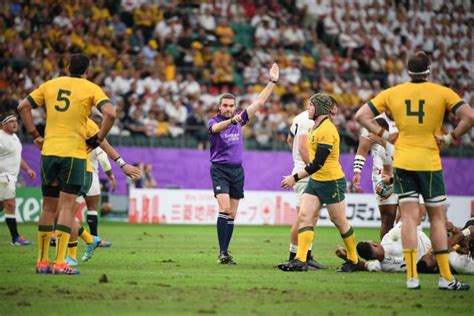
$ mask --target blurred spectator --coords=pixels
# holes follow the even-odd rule
[[[0,115],[15,108],[20,100],[46,80],[67,74],[67,60],[70,53],[85,52],[91,56],[89,79],[102,86],[117,107],[118,120],[111,131],[113,135],[138,135],[149,137],[178,137],[184,134],[197,140],[198,146],[204,146],[205,138],[191,132],[195,128],[199,129],[216,108],[218,96],[227,90],[241,96],[241,105],[252,101],[265,74],[262,70],[276,60],[280,65],[282,77],[275,91],[276,98],[256,115],[257,123],[244,130],[246,136],[269,148],[273,142],[281,142],[284,149],[284,135],[292,116],[301,108],[308,95],[320,91],[328,92],[337,99],[341,107],[339,128],[348,147],[353,147],[358,128],[352,116],[356,108],[385,88],[407,81],[406,56],[417,50],[425,50],[432,59],[432,80],[451,87],[471,104],[474,92],[473,46],[472,42],[474,7],[470,1],[351,1],[297,0],[182,2],[178,6],[171,2],[146,0],[96,1],[84,6],[82,1],[60,2],[48,1],[3,1],[0,5]],[[44,112],[38,111],[34,115],[35,125],[44,126]],[[461,145],[474,146],[473,134],[462,137]],[[445,118],[445,130],[452,128],[452,118]]]

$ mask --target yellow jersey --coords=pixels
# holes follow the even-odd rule
[[[70,77],[65,76],[53,79],[44,83],[31,93],[27,98],[33,107],[45,107],[46,113],[46,124],[44,142],[42,150],[42,155],[64,157],[70,157],[82,159],[87,159],[87,151],[85,143],[88,117],[93,106],[100,108],[103,104],[111,102],[100,87],[84,78]]]
[[[343,171],[339,161],[340,145],[340,139],[338,131],[335,125],[328,119],[324,119],[319,125],[314,127],[308,138],[309,157],[312,162],[314,160],[317,147],[322,146],[329,148],[331,151],[324,164],[318,171],[311,175],[311,178],[318,181],[326,181],[337,180],[344,177]]]
[[[86,138],[92,137],[94,135],[98,133],[100,129],[99,128],[96,123],[89,118],[87,119],[86,134]],[[88,153],[86,164],[86,171],[89,172],[93,172],[92,164],[91,163],[91,155],[92,151]]]
[[[411,171],[437,171],[442,169],[438,146],[434,134],[440,133],[446,110],[450,110],[454,113],[464,102],[455,92],[448,88],[431,82],[423,82],[417,83],[407,82],[388,89],[382,92],[368,103],[375,116],[382,112],[390,111],[399,130],[399,135],[395,144],[394,167]]]

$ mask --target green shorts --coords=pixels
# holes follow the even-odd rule
[[[418,197],[420,193],[424,200],[426,206],[438,206],[444,204],[446,200],[446,194],[442,170],[432,171],[410,171],[398,168],[394,168],[394,191],[399,197],[399,202],[419,202]]]
[[[92,183],[93,177],[93,173],[91,172],[86,172],[86,175],[84,183],[81,187],[80,191],[79,192],[79,196],[86,196],[87,192],[90,190]]]
[[[58,180],[61,186],[68,185],[81,186],[84,184],[86,171],[86,159],[81,159],[69,157],[45,156],[41,155],[41,180],[43,186],[48,186],[57,180]]]
[[[346,181],[344,177],[336,180],[325,181],[321,181],[310,179],[304,193],[313,195],[318,196],[322,204],[332,204],[344,201],[345,197],[346,185]]]

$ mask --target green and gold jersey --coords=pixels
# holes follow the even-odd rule
[[[331,151],[324,164],[317,172],[311,175],[311,178],[318,181],[325,181],[336,180],[345,177],[341,166],[339,162],[340,144],[340,139],[338,131],[335,125],[328,119],[324,119],[319,125],[314,127],[308,138],[308,147],[310,160],[313,161],[315,157],[316,149],[319,146],[323,146],[329,148]]]
[[[434,171],[442,169],[438,146],[434,135],[441,132],[442,124],[446,109],[454,113],[464,102],[455,92],[448,88],[431,82],[424,82],[416,83],[408,82],[388,89],[383,92],[367,103],[375,115],[387,111],[391,112],[399,131],[399,136],[395,144],[394,167],[412,171]]]
[[[100,129],[99,128],[95,122],[88,118],[87,120],[86,133],[86,138],[89,138],[98,133]],[[87,156],[86,167],[86,171],[89,172],[93,172],[93,170],[91,162],[91,153],[93,152],[89,152]]]
[[[87,151],[85,142],[87,127],[87,121],[91,108],[96,105],[99,109],[103,104],[111,102],[100,87],[84,78],[68,77],[64,76],[48,81],[44,83],[30,94],[27,98],[33,107],[45,107],[46,113],[46,127],[42,155],[48,156],[71,157],[83,159],[87,159]]]

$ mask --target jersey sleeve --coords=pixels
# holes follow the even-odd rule
[[[249,118],[247,110],[246,109],[241,113],[242,121],[240,122],[241,126],[245,125],[249,120]]]
[[[375,116],[376,116],[387,111],[388,109],[388,97],[390,93],[391,89],[386,89],[388,90],[383,91],[380,93],[374,98],[369,101],[368,104],[369,107]]]
[[[216,117],[211,118],[208,122],[208,132],[209,134],[213,134],[212,131],[212,126],[217,123],[217,121]]]
[[[29,101],[33,108],[43,107],[45,103],[45,99],[44,88],[45,88],[44,84],[43,84],[33,91],[27,96],[27,100]]]
[[[298,125],[294,120],[292,124],[290,127],[289,132],[292,137],[295,137],[296,135],[297,129],[297,125]]]
[[[100,129],[99,128],[95,122],[94,122],[90,119],[88,119],[87,122],[86,136],[87,138],[91,137],[99,132]]]
[[[97,107],[100,111],[100,109],[103,105],[107,103],[111,103],[111,101],[105,93],[99,86],[95,85],[94,86],[92,96],[93,100],[92,101],[93,105]]]
[[[307,135],[310,133],[313,126],[313,122],[311,120],[307,119],[303,120],[302,120],[301,124],[298,129],[299,135]]]
[[[448,88],[446,88],[445,96],[445,100],[446,110],[450,111],[454,114],[455,114],[457,110],[462,104],[466,103],[457,93],[452,90]]]

